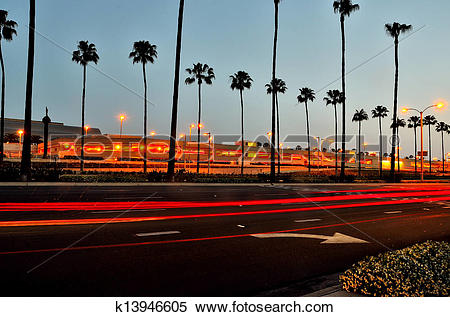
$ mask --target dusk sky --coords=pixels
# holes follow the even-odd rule
[[[88,70],[86,115],[87,124],[101,129],[103,133],[119,133],[119,113],[127,113],[128,119],[124,125],[124,134],[142,134],[143,88],[141,67],[134,65],[128,57],[134,41],[147,40],[158,46],[158,60],[149,67],[149,99],[155,104],[149,106],[149,131],[168,134],[170,129],[178,5],[178,0],[79,0],[75,1],[37,0],[37,28],[33,112],[33,119],[40,120],[48,106],[52,120],[70,125],[79,125],[81,120],[82,68],[71,61],[71,54],[80,39],[96,43],[100,60],[97,66]],[[187,0],[185,10],[178,133],[187,132],[189,124],[196,121],[197,107],[197,88],[184,85],[185,69],[195,62],[207,63],[214,68],[217,78],[212,85],[203,89],[203,121],[208,132],[225,134],[240,133],[240,107],[237,91],[231,91],[229,76],[240,70],[246,70],[254,79],[253,89],[245,92],[246,133],[249,139],[269,131],[271,99],[266,93],[264,85],[270,81],[273,37],[273,0]],[[356,0],[362,8],[346,21],[347,50],[347,71],[351,70],[389,47],[394,41],[384,32],[384,24],[396,21],[413,25],[415,33],[400,44],[400,72],[399,105],[426,107],[439,99],[450,100],[450,79],[446,76],[450,66],[450,22],[448,15],[450,4],[449,0],[434,0],[430,3],[416,0]],[[278,77],[285,80],[289,89],[280,99],[282,137],[288,134],[305,133],[305,113],[303,105],[297,105],[298,88],[309,87],[317,91],[317,99],[310,107],[311,135],[325,137],[333,134],[333,112],[322,100],[327,90],[341,88],[340,80],[326,86],[340,77],[341,55],[339,17],[332,12],[332,0],[283,0],[280,6]],[[357,133],[357,124],[350,122],[355,109],[363,108],[369,113],[376,105],[386,105],[392,112],[394,71],[394,52],[391,48],[348,75],[347,91],[348,105],[348,133]],[[28,9],[28,0],[3,0],[0,8],[9,11],[9,18],[18,22],[18,35],[13,42],[2,44],[7,74],[6,97],[6,118],[23,118],[25,93]],[[369,142],[377,144],[378,121],[372,119],[362,127]],[[413,146],[412,130],[401,129],[405,151],[412,155]],[[443,113],[435,113],[438,120],[450,123],[450,109]],[[434,133],[434,157],[440,153],[440,138]],[[386,119],[384,123],[386,133],[390,121]]]

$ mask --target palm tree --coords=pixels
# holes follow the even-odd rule
[[[427,125],[429,130],[429,134],[428,138],[429,142],[429,169],[430,175],[432,172],[432,149],[431,130],[431,126],[433,126],[437,124],[437,121],[434,115],[428,115],[423,118],[423,125]]]
[[[277,141],[278,147],[277,145],[278,161],[278,176],[280,173],[280,140],[280,123],[278,95],[280,93],[284,94],[287,90],[288,89],[285,82],[282,79],[276,78],[275,82],[270,83],[265,85],[267,92],[267,94],[270,94],[275,93],[276,103],[276,127]]]
[[[29,21],[28,30],[29,28],[28,51],[27,71],[26,90],[25,105],[24,128],[24,133],[20,175],[21,173],[21,179],[25,181],[31,179],[31,133],[32,111],[33,80],[34,72],[35,37],[35,23],[36,19],[35,0],[30,0]]]
[[[397,118],[396,123],[394,126],[394,121],[391,125],[390,127],[392,130],[395,126],[395,128],[397,132],[397,135],[399,135],[399,128],[404,128],[406,125],[406,121],[403,119]],[[397,167],[399,173],[400,171],[400,141],[398,138],[397,147]]]
[[[169,181],[173,181],[173,178],[175,170],[175,156],[176,148],[177,126],[178,106],[179,84],[181,61],[182,32],[184,9],[184,0],[180,0],[179,4],[178,25],[177,35],[176,54],[175,66],[174,87],[172,109],[171,129],[171,133],[169,153],[168,172],[167,172]]]
[[[7,20],[8,12],[0,9],[0,62],[2,74],[1,97],[1,117],[0,140],[0,163],[4,162],[3,161],[4,147],[4,131],[5,93],[5,69],[3,56],[2,49],[2,40],[8,41],[12,41],[14,35],[18,34],[15,29],[17,25],[16,21]]]
[[[411,25],[401,24],[395,22],[392,24],[385,24],[385,29],[388,35],[394,38],[395,50],[395,75],[394,94],[393,117],[392,121],[396,122],[397,118],[398,108],[397,104],[398,102],[398,92],[399,70],[399,36],[413,29]],[[391,157],[391,178],[394,179],[395,167],[395,152],[398,141],[398,137],[397,130],[395,124],[392,129],[393,140],[392,144]]]
[[[408,128],[413,128],[414,130],[414,145],[415,145],[414,149],[415,169],[415,174],[417,174],[417,155],[418,151],[417,146],[417,128],[420,127],[420,117],[418,116],[411,116],[408,120]]]
[[[310,154],[311,150],[310,145],[310,135],[309,122],[308,101],[314,102],[315,98],[315,91],[311,89],[306,87],[300,89],[300,95],[297,96],[297,101],[300,103],[305,103],[306,116],[307,128],[308,153],[308,168],[309,174],[311,171],[311,158]]]
[[[342,181],[345,177],[345,159],[346,151],[345,147],[346,125],[346,102],[345,71],[345,16],[349,17],[352,13],[359,10],[359,4],[353,4],[351,0],[338,0],[333,2],[333,6],[334,12],[340,15],[341,34],[342,46],[342,105],[342,147],[341,170],[341,175]]]
[[[250,89],[252,85],[253,80],[247,72],[243,71],[238,71],[238,72],[230,76],[231,82],[230,88],[233,90],[238,90],[240,95],[241,111],[241,169],[241,175],[245,174],[244,173],[245,149],[244,132],[244,104],[243,93],[244,89]]]
[[[144,156],[143,160],[144,165],[143,170],[145,174],[147,171],[147,90],[146,65],[148,62],[153,64],[157,56],[157,46],[151,44],[147,41],[139,41],[133,43],[133,51],[129,53],[129,58],[133,58],[133,64],[138,63],[142,64],[143,77],[144,85],[144,119],[143,126]]]
[[[84,164],[84,136],[85,128],[84,130],[85,122],[85,101],[86,79],[86,74],[87,66],[89,62],[93,62],[97,65],[99,58],[96,48],[94,44],[87,41],[80,41],[78,45],[78,50],[74,51],[72,55],[72,60],[83,67],[83,80],[82,101],[81,136],[82,134],[81,143],[81,152],[80,171],[83,172]]]
[[[185,79],[185,84],[190,85],[197,82],[198,86],[198,121],[197,126],[198,130],[197,137],[197,174],[199,173],[200,163],[200,131],[201,125],[200,127],[201,121],[201,86],[203,82],[208,85],[212,85],[212,83],[215,78],[214,70],[206,64],[196,63],[198,64],[194,64],[192,68],[187,68],[186,71],[191,76]]]
[[[364,109],[360,109],[362,110],[356,110],[356,111],[352,119],[352,122],[358,122],[359,127],[358,132],[358,175],[361,176],[361,149],[360,151],[361,145],[361,132],[362,122],[367,120],[369,119],[368,115]]]
[[[389,111],[388,110],[385,106],[380,105],[375,107],[376,108],[372,110],[372,118],[378,118],[379,120],[379,139],[380,145],[379,143],[380,148],[379,155],[379,160],[380,178],[382,178],[383,174],[382,165],[383,157],[382,159],[383,153],[383,148],[382,141],[383,143],[382,128],[382,119],[386,117],[387,117]]]
[[[338,145],[337,141],[338,127],[338,120],[337,105],[342,103],[343,98],[343,94],[338,90],[329,90],[327,93],[327,97],[324,98],[324,102],[325,101],[327,106],[329,105],[333,105],[334,109],[335,125],[335,134],[334,138],[335,150],[335,174],[337,178],[338,172],[338,148],[337,150]]]
[[[444,132],[448,132],[449,128],[449,126],[444,122],[439,122],[436,126],[436,132],[441,133],[441,139],[442,157],[443,168],[442,172],[445,173],[445,156],[444,149],[445,151],[444,144]]]

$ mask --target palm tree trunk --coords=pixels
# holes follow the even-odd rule
[[[0,42],[0,62],[2,74],[1,96],[1,118],[0,139],[0,163],[3,163],[4,149],[4,119],[5,113],[4,115],[5,109],[5,70],[3,57],[2,52],[1,39]]]
[[[34,76],[34,62],[35,40],[35,0],[30,0],[29,23],[29,32],[28,55],[27,70],[26,93],[25,108],[24,133],[21,166],[21,180],[30,180],[31,176],[31,128],[32,106],[33,74]]]
[[[379,159],[380,179],[381,178],[383,177],[382,161],[383,163],[383,148],[382,141],[383,143],[382,137],[383,139],[382,132],[382,119],[380,115],[379,120],[379,140],[380,144]]]
[[[85,139],[84,141],[85,135],[85,98],[86,78],[86,66],[83,66],[83,80],[82,97],[81,126],[81,153],[80,168],[80,172],[84,172],[84,149]]]
[[[197,135],[197,174],[199,174],[200,168],[200,136],[201,130],[200,132],[201,116],[201,84],[199,84],[198,93],[198,116]]]
[[[431,125],[432,124],[428,125],[429,129],[429,172],[431,175],[432,171],[432,147],[431,130]]]
[[[144,143],[144,157],[143,162],[144,160],[143,171],[145,173],[147,173],[147,155],[148,151],[147,146],[147,83],[146,72],[145,63],[142,63],[143,69],[144,90],[144,127],[143,131],[144,133],[143,137]]]
[[[307,101],[305,101],[306,116],[307,128],[307,132],[308,150],[308,170],[310,174],[311,172],[311,157],[310,153],[311,153],[310,141],[310,137],[309,120],[309,114],[308,110]]]
[[[280,153],[281,155],[280,146],[280,127],[279,110],[278,93],[275,94],[276,98],[276,111],[277,129],[277,154],[278,160],[277,165],[278,171],[278,175],[280,175]]]
[[[342,107],[342,145],[341,168],[341,179],[344,180],[345,178],[345,168],[346,146],[345,142],[346,134],[346,101],[345,78],[345,19],[343,14],[340,18],[341,26],[342,48],[342,92],[343,96]]]
[[[414,126],[414,133],[415,147],[415,151],[414,155],[415,161],[415,174],[417,177],[417,127]],[[414,125],[416,124],[414,123],[413,123]]]
[[[361,174],[361,121],[359,122],[358,135],[358,175],[360,178]]]
[[[398,145],[397,129],[397,125],[394,123],[397,123],[397,114],[398,92],[399,69],[398,54],[398,48],[399,44],[397,36],[395,39],[395,76],[394,93],[393,120],[394,124],[392,130],[393,137],[393,141],[391,153],[391,179],[394,179],[395,171],[395,158],[396,148]]]
[[[243,92],[244,91],[240,90],[241,111],[241,153],[242,151],[241,158],[241,175],[245,174],[244,173],[244,168],[245,154],[245,150],[244,131],[244,109]]]
[[[444,131],[442,131],[441,134],[441,138],[442,154],[442,161],[443,167],[442,171],[444,175],[445,173],[445,165],[444,154],[445,156],[444,152],[445,148],[444,150]]]
[[[276,137],[275,139],[276,134],[275,127],[275,116],[276,98],[275,91],[272,95],[272,122],[271,127],[272,125],[271,133],[272,131],[271,144],[271,161],[270,176],[271,182],[275,182],[275,145]],[[275,20],[274,37],[273,52],[272,75],[272,83],[275,84],[276,74],[277,49],[278,33],[278,14],[279,8],[277,2],[275,2]]]
[[[336,105],[334,105],[335,119],[335,142],[334,140],[335,146],[335,172],[336,178],[338,175],[338,145],[337,141],[338,127],[338,122],[337,109]]]
[[[169,181],[173,181],[173,178],[175,170],[175,162],[177,130],[178,101],[179,89],[180,68],[181,62],[182,31],[183,22],[184,6],[184,0],[180,0],[179,6],[178,23],[177,39],[176,50],[175,71],[174,82],[173,103],[172,107],[171,130],[170,147],[169,152],[168,173],[167,171]]]

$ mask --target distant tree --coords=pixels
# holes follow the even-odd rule
[[[214,70],[206,64],[196,63],[198,64],[194,64],[192,68],[187,68],[186,71],[190,76],[186,78],[185,82],[188,86],[196,82],[197,82],[198,86],[198,120],[197,127],[198,131],[197,138],[197,174],[199,173],[200,165],[200,133],[201,125],[200,127],[201,121],[201,87],[203,83],[208,85],[212,85],[213,81],[215,78]]]
[[[399,128],[404,128],[406,125],[406,121],[403,119],[397,118],[396,123],[397,124],[392,123],[390,127],[392,130],[395,126],[395,128],[399,137]],[[397,145],[397,164],[398,172],[400,172],[400,143],[398,138]]]
[[[352,121],[354,122],[358,122],[359,129],[358,130],[358,174],[360,177],[361,173],[361,134],[362,122],[370,119],[368,115],[364,109],[360,109],[362,110],[356,110],[355,114],[353,116]]]
[[[42,137],[38,135],[32,135],[31,138],[31,144],[36,145],[40,144],[44,141],[42,141]]]
[[[7,20],[8,15],[8,11],[0,10],[0,62],[2,74],[1,97],[1,117],[0,140],[0,163],[4,162],[3,161],[4,145],[5,140],[4,139],[5,134],[4,130],[5,122],[4,124],[5,110],[5,84],[6,78],[4,62],[2,48],[2,40],[9,41],[13,41],[13,36],[17,34],[16,30],[17,24],[14,20]]]
[[[338,119],[337,106],[338,104],[342,104],[343,100],[343,93],[342,93],[338,90],[330,90],[327,92],[327,96],[324,98],[324,102],[325,100],[327,106],[329,105],[333,105],[334,109],[335,134],[334,138],[335,150],[335,174],[337,178],[338,172],[338,153],[337,149],[338,143],[337,137],[338,133]]]
[[[429,133],[428,137],[429,145],[429,163],[430,161],[429,167],[429,171],[431,175],[432,172],[432,147],[431,130],[431,126],[432,126],[436,125],[438,121],[436,120],[435,116],[431,115],[428,115],[423,118],[423,125],[429,126],[428,127]]]
[[[345,152],[346,126],[346,94],[345,77],[346,73],[345,68],[345,17],[349,17],[352,13],[358,11],[361,7],[357,4],[353,4],[351,0],[338,0],[333,2],[333,8],[334,12],[340,16],[341,35],[342,49],[342,71],[341,75],[342,81],[342,147],[341,170],[341,178],[344,179],[345,177]]]
[[[382,119],[386,117],[387,117],[389,111],[388,110],[385,106],[380,105],[375,107],[376,108],[372,110],[372,118],[378,118],[379,122],[379,144],[380,142],[379,161],[380,177],[381,179],[383,175],[382,164],[383,142],[382,123]]]
[[[4,142],[7,143],[19,143],[20,139],[19,135],[18,135],[15,133],[6,133],[4,137]]]
[[[448,132],[449,130],[449,125],[448,125],[444,122],[438,122],[436,126],[436,132],[441,133],[441,140],[442,158],[442,162],[443,164],[442,169],[443,167],[442,172],[445,173],[445,157],[444,138],[444,132]]]
[[[133,50],[129,53],[129,58],[133,59],[133,64],[140,63],[142,64],[142,68],[144,85],[144,111],[143,134],[144,147],[143,170],[145,174],[147,171],[147,108],[147,93],[148,85],[147,87],[146,65],[149,63],[153,64],[157,58],[157,46],[149,43],[149,41],[139,41],[133,43]]]
[[[297,96],[297,100],[299,103],[303,103],[305,104],[306,116],[307,138],[308,144],[308,170],[310,174],[311,172],[311,165],[310,134],[309,120],[308,101],[314,102],[315,98],[315,91],[311,89],[306,87],[300,89],[300,95]]]
[[[78,44],[78,50],[74,51],[73,50],[72,59],[75,63],[80,64],[83,68],[83,85],[82,96],[81,135],[82,136],[81,143],[81,152],[80,171],[83,172],[84,166],[84,150],[85,118],[85,101],[86,81],[86,77],[87,65],[91,62],[98,64],[99,58],[95,45],[96,44],[90,43],[87,41],[80,41]]]
[[[240,71],[230,76],[231,82],[230,88],[233,90],[238,90],[240,95],[241,115],[241,171],[241,175],[245,174],[244,173],[245,149],[244,130],[244,104],[243,93],[244,89],[251,89],[252,84],[253,80],[247,72],[244,71]]]
[[[392,121],[396,122],[398,115],[398,92],[399,70],[399,36],[413,29],[411,25],[402,24],[395,22],[392,24],[385,24],[385,29],[387,34],[394,39],[395,51],[395,74],[394,95],[393,116]],[[392,129],[393,133],[394,142],[392,142],[391,159],[391,178],[393,178],[395,173],[395,154],[396,148],[398,141],[398,136],[395,124]]]
[[[418,151],[417,140],[417,128],[420,127],[420,117],[416,116],[411,116],[408,120],[408,128],[410,128],[414,129],[414,146],[415,144],[414,151],[415,169],[415,173],[417,176],[417,155]]]

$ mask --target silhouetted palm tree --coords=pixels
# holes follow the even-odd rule
[[[16,21],[7,20],[8,12],[0,9],[0,62],[2,74],[1,97],[1,117],[0,140],[0,163],[3,162],[4,146],[4,133],[5,99],[5,84],[6,78],[5,69],[2,48],[2,40],[8,41],[12,41],[13,36],[17,34],[15,29],[17,25]]]
[[[308,152],[308,168],[309,174],[311,171],[311,158],[310,151],[311,153],[310,140],[310,135],[309,120],[308,101],[314,102],[315,98],[315,91],[311,89],[306,87],[300,89],[300,95],[296,96],[299,103],[305,103],[306,116],[307,130]]]
[[[143,126],[144,156],[143,162],[144,164],[143,170],[145,174],[147,171],[147,115],[147,93],[148,85],[147,87],[146,66],[147,63],[153,63],[157,57],[157,46],[151,44],[147,41],[138,41],[133,44],[133,51],[129,53],[129,58],[133,58],[133,64],[138,63],[142,64],[143,77],[144,85],[144,119]]]
[[[398,115],[397,116],[398,110],[398,92],[399,70],[399,36],[413,29],[411,25],[402,24],[395,22],[392,24],[385,24],[385,29],[388,35],[394,39],[395,51],[395,74],[394,95],[393,116],[392,121],[396,122]],[[395,177],[394,176],[395,170],[395,152],[398,141],[398,137],[397,130],[395,124],[392,129],[393,131],[393,138],[391,154],[391,178]]]
[[[244,104],[243,93],[244,89],[250,89],[252,85],[253,80],[247,72],[243,71],[238,71],[238,72],[230,76],[231,82],[230,88],[233,90],[238,90],[240,95],[241,111],[241,169],[241,175],[245,174],[244,173],[245,149],[244,130]]]
[[[406,121],[403,119],[397,118],[395,126],[396,132],[397,130],[397,134],[399,137],[399,128],[404,128],[406,125]],[[400,138],[398,138],[397,147],[397,167],[399,173],[400,171]],[[394,123],[392,123],[390,127],[392,130],[394,127]]]
[[[423,118],[423,125],[427,125],[428,126],[429,134],[428,138],[429,142],[429,169],[430,175],[432,172],[432,147],[431,130],[431,126],[432,126],[436,125],[438,121],[436,119],[434,115],[428,115]]]
[[[345,67],[345,16],[349,17],[352,13],[359,10],[359,4],[353,4],[351,0],[337,0],[339,1],[334,1],[333,6],[334,12],[340,15],[341,36],[342,46],[342,92],[343,96],[342,103],[342,147],[341,170],[341,178],[344,179],[345,177],[345,164],[346,146],[345,142],[346,130],[346,97],[345,74],[346,76]]]
[[[80,41],[78,45],[78,50],[74,51],[72,55],[72,60],[83,67],[83,82],[82,101],[81,136],[82,134],[81,145],[81,153],[80,170],[83,171],[84,165],[84,136],[85,128],[84,130],[85,122],[85,101],[86,79],[86,74],[87,66],[89,62],[93,62],[97,65],[99,58],[96,48],[94,44],[87,41]]]
[[[186,71],[191,76],[185,79],[185,84],[189,85],[197,82],[198,86],[198,122],[197,127],[198,131],[197,140],[198,146],[197,144],[198,149],[197,154],[197,173],[199,173],[200,163],[200,132],[201,126],[200,128],[201,120],[201,85],[204,83],[208,85],[212,85],[212,83],[215,78],[214,70],[206,64],[196,63],[198,64],[194,64],[192,68],[187,68]]]
[[[329,90],[327,93],[327,97],[324,98],[324,102],[325,101],[327,106],[329,105],[333,105],[334,109],[335,134],[334,138],[335,150],[335,172],[336,178],[338,175],[338,148],[337,150],[338,144],[337,138],[338,132],[338,120],[337,105],[342,103],[343,99],[343,94],[338,90]]]
[[[361,173],[361,132],[362,122],[368,120],[369,116],[368,115],[364,109],[360,109],[362,110],[356,110],[356,111],[352,119],[353,122],[358,122],[359,127],[358,130],[358,174],[360,177]]]
[[[380,147],[379,156],[379,160],[380,178],[382,178],[383,174],[382,166],[383,156],[383,142],[382,137],[383,139],[382,130],[382,119],[386,117],[387,117],[389,111],[388,110],[385,106],[380,105],[375,107],[376,108],[372,110],[372,118],[378,118],[379,122],[379,143]]]
[[[436,126],[436,132],[441,133],[441,141],[442,157],[442,161],[443,167],[442,172],[445,173],[445,159],[444,136],[444,132],[448,132],[449,128],[449,126],[444,122],[438,122]]]
[[[181,62],[182,31],[184,10],[184,0],[180,0],[179,4],[178,25],[177,34],[176,55],[175,64],[174,87],[172,107],[171,134],[169,152],[168,173],[167,171],[169,181],[174,181],[175,163],[177,128],[178,106],[179,87]]]
[[[26,95],[25,100],[24,132],[21,163],[21,180],[30,180],[31,176],[31,133],[32,111],[33,80],[34,72],[35,37],[35,23],[36,19],[35,0],[30,0],[29,21],[28,27],[29,31],[27,65]]]
[[[277,142],[278,164],[278,174],[280,174],[280,157],[281,153],[280,148],[280,122],[279,107],[278,94],[280,93],[284,94],[287,90],[288,89],[285,82],[282,79],[276,78],[275,83],[266,84],[265,86],[267,91],[267,94],[271,94],[275,91],[276,105],[276,126]]]
[[[420,127],[420,117],[418,116],[411,116],[408,120],[408,128],[413,128],[414,130],[414,145],[415,145],[414,149],[415,169],[415,174],[417,174],[417,155],[418,151],[417,140],[417,128]]]

